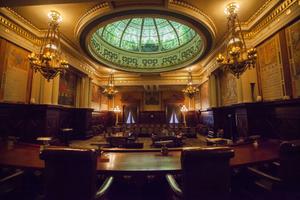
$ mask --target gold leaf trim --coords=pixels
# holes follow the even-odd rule
[[[17,24],[13,22],[7,18],[2,15],[0,15],[0,24],[7,28],[8,29],[23,37],[27,39],[33,43],[37,45],[41,45],[42,41],[41,38],[38,37],[34,34],[33,34],[25,29],[21,27]]]

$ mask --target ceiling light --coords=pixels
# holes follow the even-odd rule
[[[35,54],[33,51],[28,57],[31,66],[35,72],[39,71],[42,75],[45,78],[49,81],[55,77],[60,73],[64,72],[68,67],[68,62],[62,58],[62,53],[61,49],[60,40],[59,24],[63,19],[57,11],[50,11],[48,15],[49,19],[50,19],[48,31],[47,31],[42,43],[39,53]]]
[[[239,7],[237,3],[231,3],[226,6],[225,12],[228,16],[228,29],[229,35],[227,44],[226,55],[219,54],[216,59],[220,66],[231,73],[238,78],[239,78],[242,73],[248,68],[255,67],[257,55],[257,52],[255,48],[251,48],[247,49],[245,41],[242,33],[241,26],[237,13]]]

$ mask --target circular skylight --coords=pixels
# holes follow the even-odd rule
[[[173,21],[165,19],[159,18],[131,18],[114,22],[100,28],[95,32],[94,36],[102,40],[115,47],[128,51],[145,53],[146,52],[165,52],[170,50],[175,49],[189,42],[196,36],[196,32],[189,27],[183,24]]]
[[[87,24],[81,33],[81,44],[83,48],[93,59],[106,66],[112,68],[132,72],[154,73],[163,72],[179,69],[193,64],[205,55],[211,47],[211,37],[210,33],[203,24],[196,22],[189,18],[177,14],[173,16],[165,16],[157,11],[144,11],[152,14],[149,16],[144,16],[142,9],[134,17],[122,12],[109,15],[105,15]],[[156,12],[160,13],[156,17],[152,17]],[[196,29],[187,24],[192,24]],[[187,20],[186,24],[181,23]],[[180,18],[180,23],[176,18]],[[115,21],[105,21],[115,19]]]

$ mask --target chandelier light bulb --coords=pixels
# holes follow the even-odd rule
[[[52,10],[48,13],[48,17],[51,22],[61,23],[63,19],[59,12]]]
[[[181,108],[181,112],[187,112],[188,110],[186,106],[184,104]]]
[[[121,111],[119,107],[120,106],[115,106],[117,107],[113,108],[113,111],[117,113],[121,112]]]
[[[229,3],[226,7],[224,11],[224,12],[226,15],[235,14],[237,13],[239,9],[239,5],[235,2],[231,2],[233,3]]]

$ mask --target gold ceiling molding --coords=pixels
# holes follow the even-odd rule
[[[100,4],[99,4],[95,6],[89,10],[84,14],[81,16],[76,25],[74,29],[74,33],[78,41],[81,34],[81,32],[88,23],[101,15],[103,15],[103,13],[107,13],[108,12],[113,10],[109,4],[110,3],[105,2]]]
[[[23,28],[19,25],[14,22],[6,17],[2,15],[0,15],[0,24],[5,27],[9,30],[13,31],[14,32],[20,36],[21,36],[27,39],[31,42],[36,45],[40,45],[42,44],[42,40],[39,37]]]
[[[22,16],[16,12],[16,11],[9,7],[6,7],[1,10],[4,11],[5,14],[6,12],[14,18],[21,22],[22,24],[26,24],[28,26],[32,29],[33,29],[38,32],[41,32],[40,29],[37,28],[33,23],[26,19]]]
[[[217,29],[216,26],[211,18],[206,14],[196,7],[191,5],[186,2],[181,1],[177,0],[169,0],[169,3],[168,8],[173,8],[173,9],[177,6],[181,7],[181,9],[178,9],[177,11],[183,12],[182,7],[188,10],[193,12],[184,12],[184,13],[192,16],[194,15],[191,13],[195,12],[200,16],[202,17],[200,19],[198,16],[194,16],[195,17],[198,19],[199,19],[204,23],[209,26],[214,37],[216,36]]]
[[[299,6],[299,0],[286,0],[274,9],[271,13],[264,17],[265,18],[258,23],[258,24],[251,28],[249,32],[245,33],[245,39],[251,39],[255,37],[261,31],[267,26],[275,20],[281,15],[285,13],[287,10],[293,6]]]
[[[257,19],[268,7],[274,0],[268,0],[263,4],[264,5],[260,7],[258,11],[257,9],[257,13],[256,11],[246,22],[243,22],[240,24],[245,25],[247,26],[248,25]]]
[[[95,6],[86,12],[79,20],[79,21],[89,15],[99,10],[100,9],[106,8],[111,6],[107,3],[109,2],[105,2],[100,4],[99,4]]]

